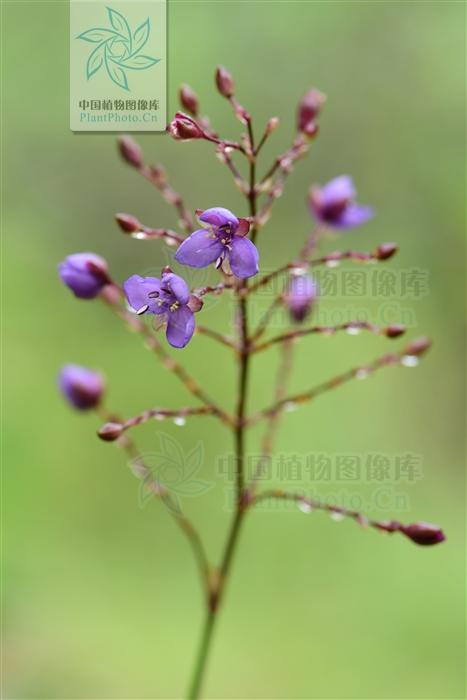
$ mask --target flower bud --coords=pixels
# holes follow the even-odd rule
[[[102,440],[111,442],[117,440],[121,435],[123,431],[123,426],[119,423],[114,422],[110,422],[103,425],[98,431],[98,435]]]
[[[387,337],[392,339],[397,338],[404,334],[406,331],[406,327],[402,325],[396,324],[392,324],[394,325],[388,326],[385,330],[385,334]]]
[[[181,86],[179,93],[179,99],[182,106],[188,113],[194,116],[197,116],[199,108],[199,103],[197,95],[194,92],[188,85],[185,84]]]
[[[404,355],[413,356],[420,356],[424,354],[431,346],[432,342],[429,338],[425,337],[419,337],[407,345],[403,352]]]
[[[400,531],[404,534],[416,544],[425,546],[432,545],[443,542],[446,538],[442,530],[439,526],[425,522],[417,522],[407,526],[403,526]]]
[[[74,407],[79,410],[88,410],[96,407],[99,403],[104,390],[104,381],[101,374],[80,366],[70,364],[64,366],[59,375],[58,381],[60,390],[67,401]]]
[[[176,140],[187,140],[204,138],[205,134],[199,125],[190,117],[181,112],[177,112],[174,118],[167,127],[167,132]]]
[[[268,135],[272,133],[279,125],[280,121],[278,117],[272,117],[267,123],[266,127],[266,131]]]
[[[326,100],[326,96],[316,89],[310,89],[305,95],[299,105],[297,113],[297,127],[300,132],[306,133],[307,128],[309,128],[310,123],[314,122],[316,117],[319,115],[322,106]]]
[[[126,135],[124,135],[118,138],[118,144],[121,156],[131,166],[140,169],[143,165],[143,158],[140,146],[130,137]]]
[[[115,218],[122,231],[126,233],[133,233],[142,230],[142,226],[140,222],[133,216],[128,214],[122,213],[116,213]]]
[[[319,131],[319,125],[315,122],[311,121],[303,128],[302,132],[307,138],[311,140],[314,139],[317,135]]]
[[[235,89],[235,85],[234,80],[232,76],[223,66],[219,66],[216,71],[215,79],[217,88],[221,95],[227,98],[229,98],[234,95]]]
[[[151,179],[157,187],[164,187],[167,183],[167,176],[165,171],[163,167],[159,165],[154,166],[150,166]]]
[[[374,252],[374,256],[379,260],[386,260],[392,257],[398,250],[398,245],[395,243],[381,243]]]
[[[299,323],[304,321],[309,314],[318,296],[318,291],[317,284],[310,275],[295,275],[292,276],[287,290],[284,297],[287,308],[292,319]]]
[[[187,305],[189,309],[195,313],[199,312],[202,308],[204,304],[204,301],[197,296],[193,294],[189,296],[189,299]]]
[[[78,253],[69,256],[59,264],[58,268],[61,279],[78,298],[87,299],[95,298],[100,292],[104,286],[111,283],[106,262],[103,258],[92,253]]]

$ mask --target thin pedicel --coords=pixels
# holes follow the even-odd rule
[[[167,127],[167,133],[177,141],[201,140],[213,145],[217,159],[230,171],[235,185],[245,197],[246,211],[236,214],[219,205],[192,214],[181,195],[171,186],[161,165],[147,165],[140,147],[130,136],[122,136],[118,143],[123,160],[152,184],[176,213],[180,231],[145,226],[132,214],[116,213],[117,224],[124,233],[137,240],[158,241],[176,249],[174,259],[182,266],[216,268],[220,281],[190,290],[184,278],[166,266],[158,277],[143,277],[133,274],[121,285],[112,279],[106,261],[91,252],[69,255],[58,267],[62,281],[78,299],[101,299],[130,330],[138,334],[164,367],[175,376],[200,405],[180,408],[154,407],[125,420],[104,407],[105,385],[102,374],[76,365],[64,365],[59,376],[59,387],[67,401],[78,411],[94,410],[103,422],[97,433],[102,440],[115,443],[127,453],[133,473],[142,480],[145,490],[162,501],[187,538],[196,560],[206,601],[205,620],[187,698],[199,699],[215,626],[246,512],[269,500],[294,502],[303,512],[324,511],[336,519],[353,519],[359,526],[393,534],[400,533],[418,545],[434,545],[446,539],[440,526],[421,521],[406,525],[396,520],[370,520],[359,512],[318,501],[302,494],[276,489],[259,491],[259,481],[264,464],[272,455],[279,422],[289,412],[327,392],[391,366],[415,367],[431,345],[430,339],[422,337],[301,392],[289,395],[287,387],[293,367],[294,345],[310,335],[333,335],[342,330],[354,335],[365,331],[394,340],[406,332],[402,325],[381,326],[356,320],[334,326],[303,325],[312,314],[321,294],[312,272],[322,264],[332,269],[344,261],[366,264],[385,263],[398,251],[397,243],[382,243],[370,252],[351,250],[337,251],[316,257],[316,251],[328,229],[341,232],[361,225],[373,218],[373,209],[358,203],[354,185],[349,175],[338,176],[323,186],[311,186],[307,204],[315,223],[295,258],[256,278],[261,266],[257,240],[297,163],[308,153],[318,133],[318,122],[325,98],[317,89],[309,90],[298,105],[295,134],[291,146],[274,160],[263,176],[257,175],[258,157],[264,145],[280,124],[277,116],[269,119],[256,142],[252,116],[237,99],[234,78],[223,66],[218,68],[215,75],[216,90],[226,99],[244,129],[238,141],[221,138],[201,112],[198,96],[185,84],[178,93],[182,109]],[[131,434],[136,427],[152,420],[172,420],[178,424],[204,416],[218,420],[232,432],[235,446],[236,480],[235,509],[219,565],[211,564],[198,531],[165,485],[160,484],[142,457]],[[200,334],[232,350],[239,371],[236,404],[232,411],[218,404],[171,353],[156,333],[165,326],[167,343],[179,351]],[[255,355],[274,346],[280,348],[281,358],[274,383],[272,404],[255,413],[249,413],[251,363]],[[236,310],[235,338],[227,337],[215,329],[198,323],[205,295],[232,296]],[[260,423],[265,425],[260,455],[252,479],[245,481],[246,435],[250,428]],[[276,293],[255,328],[251,328],[250,301],[270,284],[283,279],[283,291]],[[281,305],[287,310],[291,326],[278,335],[267,337],[272,317]],[[234,158],[245,157],[247,164],[245,175]]]

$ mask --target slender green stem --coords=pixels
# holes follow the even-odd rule
[[[217,614],[223,595],[225,584],[228,577],[238,541],[238,537],[248,505],[244,498],[245,466],[245,415],[248,390],[249,364],[251,354],[248,321],[248,302],[246,293],[248,289],[248,283],[244,279],[237,289],[239,324],[239,382],[235,429],[236,481],[236,508],[229,532],[217,578],[211,587],[211,593],[208,608],[205,619],[197,658],[188,696],[189,700],[197,700],[200,696],[201,688],[210,651]],[[251,155],[250,163],[250,172],[248,198],[250,207],[250,215],[255,218],[257,209],[256,200],[257,196],[255,183],[256,171],[255,155]],[[254,143],[252,127],[248,123],[251,151],[254,154]],[[256,230],[254,227],[250,235],[254,242],[256,236]]]
[[[217,618],[215,611],[210,609],[205,619],[200,646],[199,647],[197,659],[195,664],[195,668],[188,694],[188,700],[197,700],[199,696],[205,668],[215,622]]]

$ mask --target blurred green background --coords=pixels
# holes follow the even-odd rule
[[[256,512],[247,520],[218,627],[204,692],[211,698],[464,698],[464,569],[463,382],[464,4],[456,2],[171,2],[169,14],[169,113],[175,111],[178,84],[187,82],[195,88],[214,125],[228,138],[240,133],[228,105],[213,90],[214,67],[222,62],[235,74],[240,99],[253,112],[258,131],[270,115],[280,116],[281,124],[264,153],[263,167],[291,142],[296,102],[310,85],[329,95],[310,159],[298,165],[259,242],[263,270],[293,256],[311,226],[304,199],[309,185],[348,171],[355,177],[361,201],[373,204],[379,213],[374,222],[324,246],[369,249],[384,240],[398,240],[402,251],[385,269],[429,271],[429,294],[415,300],[390,298],[412,321],[411,335],[429,334],[436,343],[419,369],[390,369],[367,381],[350,384],[283,420],[277,443],[278,454],[415,454],[423,457],[423,479],[390,485],[406,495],[407,513],[395,507],[369,509],[374,517],[438,521],[449,536],[444,546],[422,549],[401,537],[389,538],[319,514]],[[159,503],[139,504],[138,483],[126,467],[125,455],[94,436],[99,422],[94,415],[75,415],[56,391],[56,371],[65,360],[103,369],[108,380],[108,407],[129,417],[150,406],[194,405],[177,382],[100,303],[76,301],[57,279],[56,264],[68,253],[91,249],[107,258],[116,279],[157,269],[168,260],[161,244],[130,241],[119,232],[112,218],[116,211],[132,212],[149,225],[175,227],[174,214],[153,189],[118,159],[114,134],[71,134],[68,123],[68,2],[4,2],[4,155],[7,366],[5,395],[7,451],[4,462],[4,588],[8,600],[5,697],[14,698],[177,698],[183,696],[198,640],[202,601],[195,569],[186,543]],[[216,472],[216,460],[231,451],[231,436],[213,420],[192,418],[185,427],[153,423],[134,431],[144,452],[159,450],[158,430],[171,435],[187,452],[202,440],[205,456],[199,478],[216,485],[203,496],[183,499],[183,506],[200,528],[213,559],[219,557],[230,516],[226,509],[226,482]],[[243,214],[243,202],[207,143],[176,144],[164,135],[137,136],[149,162],[163,162],[191,209],[222,205]],[[298,345],[291,390],[305,387],[385,351],[390,341],[364,334],[359,337],[309,338]],[[234,401],[234,375],[228,350],[199,335],[179,358],[227,406]],[[250,410],[270,403],[278,351],[274,348],[255,361]],[[374,483],[310,485],[307,474],[298,487],[319,493],[356,494],[373,506]],[[232,312],[226,300],[206,307],[202,322],[229,330]],[[381,298],[369,300],[322,299],[319,312],[351,305],[378,313]],[[248,450],[256,454],[261,432],[250,434]]]

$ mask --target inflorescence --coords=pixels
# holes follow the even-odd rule
[[[292,396],[287,393],[293,347],[298,340],[313,334],[331,335],[343,330],[355,336],[360,330],[396,340],[407,330],[401,325],[383,326],[355,321],[335,326],[308,325],[321,293],[313,272],[317,266],[336,267],[342,260],[362,264],[381,264],[393,257],[399,247],[394,243],[381,243],[371,252],[348,250],[317,256],[316,251],[327,230],[338,232],[365,224],[375,215],[372,209],[357,202],[354,184],[348,175],[339,176],[322,186],[311,186],[307,203],[315,224],[295,257],[273,271],[262,274],[257,243],[259,233],[269,219],[276,199],[282,195],[287,181],[297,162],[306,155],[318,134],[318,121],[326,97],[315,89],[309,90],[298,105],[295,137],[289,149],[277,157],[262,177],[257,175],[258,159],[263,146],[280,124],[278,117],[272,117],[256,141],[251,114],[237,101],[234,79],[225,68],[219,67],[215,77],[217,90],[230,104],[244,130],[238,142],[221,138],[200,111],[199,99],[189,86],[182,86],[179,97],[183,112],[177,112],[166,131],[176,141],[205,140],[232,175],[235,185],[245,197],[247,209],[241,216],[220,205],[192,213],[179,193],[169,183],[165,170],[159,165],[146,165],[140,146],[128,135],[118,139],[121,158],[154,186],[177,213],[179,231],[146,227],[132,214],[118,213],[115,218],[121,230],[137,240],[157,240],[175,250],[174,261],[182,266],[180,275],[165,266],[159,278],[133,274],[120,285],[112,279],[106,261],[92,253],[71,254],[58,266],[62,282],[80,299],[101,299],[131,329],[137,331],[164,366],[178,378],[200,405],[178,409],[158,407],[143,410],[139,416],[123,419],[104,408],[104,380],[100,374],[74,365],[64,365],[59,378],[60,391],[72,406],[81,411],[95,409],[105,422],[98,431],[99,438],[116,443],[129,453],[134,473],[145,480],[146,488],[165,503],[192,545],[206,595],[207,613],[202,645],[189,694],[194,699],[199,693],[215,614],[219,604],[244,515],[258,503],[271,499],[293,501],[303,511],[323,510],[338,518],[348,517],[363,527],[371,527],[381,532],[400,533],[418,545],[434,545],[446,539],[440,527],[423,521],[405,525],[397,521],[370,520],[362,514],[341,507],[324,504],[300,494],[274,489],[258,493],[257,482],[265,462],[271,456],[277,426],[282,414],[354,379],[361,379],[389,366],[415,366],[431,345],[426,337],[414,339],[396,352],[390,352]],[[156,481],[142,461],[130,432],[136,426],[151,420],[180,419],[205,415],[218,419],[234,433],[236,461],[236,508],[221,564],[211,566],[198,531],[179,508],[172,508],[170,490]],[[183,349],[198,331],[230,349],[238,366],[238,394],[234,411],[219,406],[163,344],[156,331],[165,326],[167,343],[174,348]],[[277,373],[272,404],[253,414],[247,413],[251,358],[273,346],[282,348],[282,361]],[[212,328],[195,323],[195,313],[200,319],[205,295],[232,295],[237,307],[236,337],[225,336]],[[260,422],[266,426],[256,473],[248,483],[245,474],[245,431]],[[276,279],[283,284],[255,328],[251,326],[248,307],[256,292]],[[219,282],[191,290],[183,276],[183,266],[198,268],[213,267],[218,271]],[[272,317],[280,307],[287,311],[292,326],[275,336],[266,337]],[[236,160],[243,157],[247,162],[247,176],[243,175]],[[152,328],[144,321],[143,316],[153,317]]]

